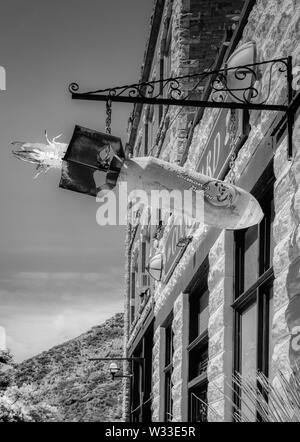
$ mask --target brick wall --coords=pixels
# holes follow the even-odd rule
[[[225,34],[225,30],[233,24],[232,17],[240,12],[243,6],[244,0],[223,1],[217,0],[174,0],[172,13],[173,17],[172,40],[172,76],[181,76],[200,72],[211,67],[216,57]],[[169,112],[169,119],[172,124],[169,125],[169,136],[167,141],[161,150],[161,158],[171,162],[180,162],[185,149],[189,127],[193,120],[195,113],[195,109],[186,107],[181,109],[179,114],[178,107],[172,107]],[[200,97],[201,93],[198,89],[194,89],[198,81],[190,79],[183,83],[182,90],[185,96],[189,94]]]
[[[169,4],[171,5],[172,27],[171,54],[171,76],[180,76],[202,71],[210,67],[215,59],[225,34],[225,30],[233,24],[232,18],[240,13],[245,0],[222,1],[218,0],[168,0],[166,4],[161,26],[161,31],[169,21]],[[185,148],[188,129],[195,115],[195,109],[186,107],[181,110],[177,107],[170,107],[167,111],[159,129],[156,147],[150,146],[153,155],[158,155],[170,162],[180,162]],[[162,41],[157,41],[157,48],[153,60],[150,79],[157,78],[162,47]],[[198,81],[187,80],[182,87],[183,97],[192,91]],[[137,130],[138,136],[136,141],[135,150],[137,149],[138,139],[143,139],[143,118],[141,118],[139,127]],[[201,92],[194,90],[192,96],[200,96]],[[163,37],[162,30],[159,38]],[[146,110],[144,108],[144,118]]]

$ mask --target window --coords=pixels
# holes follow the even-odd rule
[[[130,310],[130,322],[131,324],[134,320],[135,316],[135,306],[133,305],[131,305]]]
[[[148,117],[145,118],[144,127],[144,156],[148,156],[148,152],[149,142],[148,138],[149,134],[149,126]]]
[[[190,422],[207,422],[207,381],[202,386],[194,388],[190,390]]]
[[[271,163],[256,187],[259,191],[260,197],[256,194],[265,215],[260,224],[235,233],[235,300],[233,305],[235,312],[235,358],[234,369],[239,372],[242,376],[254,378],[258,369],[268,376],[272,345],[271,341],[270,326],[273,314],[273,272],[272,263],[274,244],[273,240],[272,227],[274,219],[274,204],[273,189],[274,177]],[[256,420],[256,409],[247,401],[243,391],[235,391],[235,403],[239,411],[250,420]]]
[[[132,324],[137,317],[141,314],[150,297],[150,286],[151,284],[150,277],[146,270],[149,258],[150,238],[149,226],[141,226],[139,224],[136,230],[138,239],[137,238],[132,247],[130,281],[130,323]]]
[[[244,232],[244,236],[243,240],[244,246],[244,278],[243,291],[247,290],[258,278],[258,255],[259,257],[258,248],[258,225],[251,227]]]
[[[169,92],[167,87],[165,89],[163,79],[169,78],[172,76],[171,69],[172,68],[171,63],[171,51],[172,29],[172,19],[168,18],[166,24],[165,23],[166,29],[166,36],[162,39],[163,43],[160,61],[159,66],[159,76],[161,81],[160,86],[160,98],[168,98]],[[163,105],[159,105],[158,110],[158,121],[160,125],[163,115]],[[167,14],[171,16],[171,12],[170,8]],[[171,3],[169,7],[172,8]]]
[[[166,325],[165,330],[165,366],[164,370],[165,386],[164,405],[165,403],[164,420],[166,423],[172,421],[173,415],[172,385],[173,359],[173,353],[174,349],[173,344],[173,340],[174,334],[172,328],[172,316],[168,321],[167,327]]]
[[[143,138],[139,137],[136,143],[136,145],[134,149],[134,156],[141,156],[142,152],[141,151],[142,143],[142,139]]]
[[[209,292],[206,283],[200,287],[191,295],[190,304],[190,342],[200,336],[206,331],[208,326],[209,312]]]
[[[151,105],[149,110],[148,119],[148,124],[147,129],[148,127],[148,133],[147,137],[148,141],[148,152],[150,155],[153,151],[155,143],[155,138],[157,130],[157,126],[155,116],[156,116],[156,112],[153,105]]]
[[[198,272],[200,276],[195,287],[190,294],[189,307],[189,344],[188,348],[189,368],[189,381],[188,385],[189,407],[189,421],[194,422],[207,422],[207,386],[208,342],[209,299],[209,291],[207,286],[208,268],[208,259],[207,257],[201,266]]]
[[[172,61],[171,52],[172,32],[172,20],[170,20],[168,24],[168,29],[167,33],[165,46],[164,50],[163,71],[163,77],[161,78],[170,78],[172,75]],[[167,92],[169,91],[164,90],[164,97],[168,96]]]
[[[144,274],[145,273],[146,263],[146,254],[147,246],[145,241],[143,241],[142,244],[142,259],[141,268],[142,266],[141,270]]]
[[[133,362],[132,394],[131,403],[131,422],[151,422],[151,406],[152,394],[151,390],[152,386],[152,359],[153,337],[153,322],[147,330],[141,341],[134,351],[132,356],[137,357],[144,358],[144,360],[140,362],[136,361]]]
[[[135,314],[135,293],[136,291],[135,272],[131,272],[131,298],[130,302],[131,306],[130,313],[130,320],[131,324],[134,320]]]

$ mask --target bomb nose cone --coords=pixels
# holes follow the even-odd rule
[[[241,193],[242,197],[244,200],[244,211],[241,206],[241,216],[234,228],[237,229],[243,229],[258,224],[263,220],[264,214],[258,201],[250,194],[241,189],[238,188]]]
[[[151,192],[155,190],[160,192],[162,206],[166,212],[170,212],[170,201],[176,191],[180,204],[173,205],[172,212],[178,215],[197,217],[195,221],[222,229],[234,230],[247,228],[260,222],[264,215],[258,201],[248,192],[230,183],[218,180],[153,157],[139,157],[126,160],[120,174],[120,179],[127,181],[131,188],[141,189],[147,192],[150,202],[152,196]],[[186,190],[199,194],[199,199],[193,198]],[[200,194],[202,191],[202,200]]]

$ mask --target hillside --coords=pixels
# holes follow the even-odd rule
[[[116,314],[115,316],[76,338],[66,342],[27,360],[18,365],[15,374],[15,379],[18,386],[25,384],[33,384],[36,390],[37,401],[46,399],[50,405],[60,406],[63,421],[82,421],[86,422],[99,421],[121,421],[122,393],[122,379],[112,381],[108,370],[109,362],[104,361],[88,361],[92,356],[105,357],[122,356],[123,330],[123,314]]]

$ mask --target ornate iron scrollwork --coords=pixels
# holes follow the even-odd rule
[[[294,92],[292,88],[293,77],[292,70],[292,56],[244,65],[226,66],[219,70],[211,71],[206,70],[198,73],[176,77],[151,81],[86,92],[80,92],[78,83],[71,83],[69,87],[73,99],[96,101],[105,101],[109,100],[118,102],[137,103],[154,105],[189,106],[199,108],[219,108],[242,109],[283,112],[283,116],[279,124],[287,120],[288,132],[288,158],[292,158],[292,132],[296,105],[299,101],[299,97],[294,97]],[[210,99],[204,100],[191,96],[191,91],[186,93],[186,81],[193,81],[193,92],[197,90],[198,85],[205,85],[210,92]],[[286,81],[286,100],[282,99],[283,103],[274,103],[277,97],[276,93],[273,94],[274,84],[278,79],[278,74],[283,77],[282,81]]]
[[[288,60],[284,58],[266,62],[256,63],[255,64],[222,69],[218,72],[217,77],[211,84],[212,93],[211,97],[214,102],[223,101],[227,94],[238,102],[248,104],[255,102],[255,104],[260,105],[267,104],[271,94],[273,77],[276,70],[281,73],[287,73],[288,69]],[[267,92],[261,100],[255,101],[260,96],[260,91],[257,85],[264,75],[263,68],[268,70],[265,89]],[[251,77],[250,84],[244,87],[231,87],[228,83],[228,77],[231,73],[234,78],[237,85],[242,83],[247,77]]]
[[[171,78],[163,80],[158,80],[150,82],[145,82],[134,84],[111,88],[95,90],[87,92],[85,93],[89,95],[96,94],[106,94],[110,97],[118,97],[122,96],[127,93],[128,97],[153,98],[158,98],[162,93],[162,91],[168,90],[167,95],[174,100],[182,97],[183,94],[180,88],[180,82],[179,80],[184,77],[180,77],[176,78]],[[71,83],[69,86],[69,90],[72,94],[79,93],[79,85],[76,83]],[[158,85],[161,84],[161,88],[156,89],[156,85]]]
[[[99,89],[83,93],[85,96],[92,95],[104,95],[111,98],[127,96],[131,98],[150,98],[155,99],[162,96],[162,92],[167,92],[163,95],[173,100],[185,99],[188,103],[190,97],[184,97],[184,92],[182,88],[182,81],[189,79],[193,79],[203,84],[206,81],[210,82],[211,90],[211,100],[216,103],[224,101],[227,94],[237,102],[248,104],[253,104],[254,100],[259,97],[260,91],[257,85],[258,81],[262,79],[264,67],[268,71],[267,86],[265,89],[268,93],[260,101],[254,103],[258,105],[262,105],[267,103],[271,93],[273,76],[276,69],[281,73],[287,73],[288,67],[288,58],[277,59],[249,65],[230,67],[225,67],[217,71],[204,71],[199,73],[171,78],[133,84],[104,89]],[[73,94],[80,94],[78,83],[71,83],[68,90]],[[249,77],[249,84],[242,83]]]

